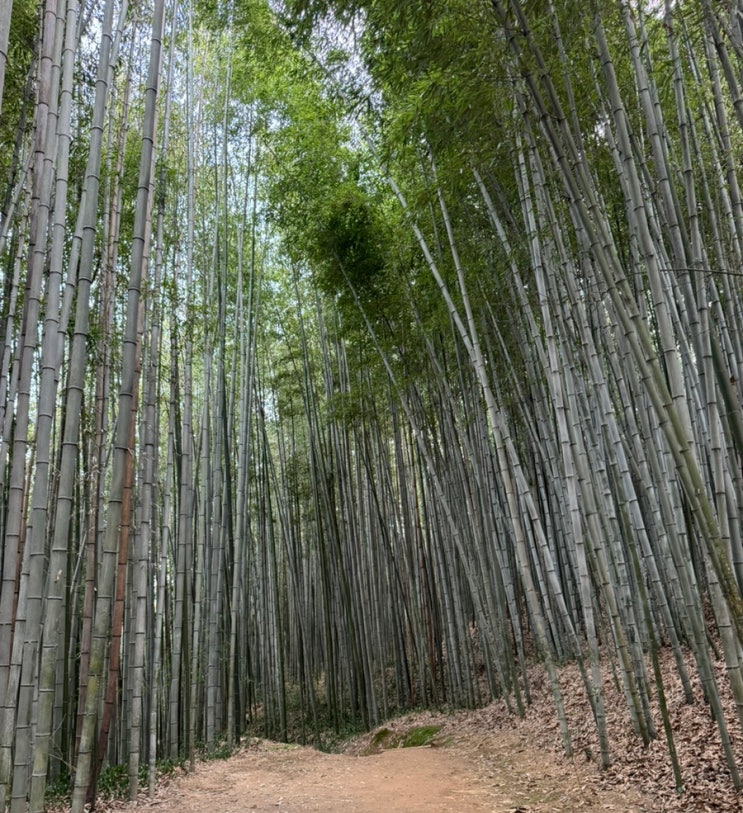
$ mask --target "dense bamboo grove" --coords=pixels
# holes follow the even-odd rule
[[[521,715],[530,703],[526,664],[540,660],[548,672],[566,751],[571,748],[555,665],[579,662],[606,766],[612,755],[601,688],[602,669],[616,670],[638,739],[665,738],[672,759],[672,730],[650,714],[664,677],[654,669],[659,645],[671,649],[690,702],[694,699],[682,655],[692,652],[734,786],[742,784],[727,732],[743,724],[743,413],[741,409],[743,218],[741,190],[743,28],[738,0],[687,2],[387,2],[201,3],[184,0],[15,0],[0,5],[0,318],[0,533],[0,809],[41,811],[49,786],[71,788],[73,811],[83,811],[107,766],[126,765],[131,796],[159,764],[230,746],[252,725],[271,736],[321,742],[333,731],[372,726],[397,709],[418,705],[476,706],[498,696]],[[712,660],[723,655],[738,719],[725,719]]]

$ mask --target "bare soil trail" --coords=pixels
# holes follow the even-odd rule
[[[433,746],[392,749],[366,755],[321,753],[311,748],[255,740],[230,759],[200,763],[193,774],[180,776],[166,786],[160,787],[154,799],[141,798],[140,802],[115,808],[132,811],[150,808],[161,813],[232,813],[280,811],[323,813],[564,813],[584,811],[615,811],[619,813],[646,813],[654,808],[632,788],[602,788],[591,766],[566,760],[528,743],[520,731],[501,730],[476,738],[445,728]]]
[[[474,710],[413,712],[387,721],[382,727],[345,743],[342,754],[328,754],[309,748],[250,738],[231,759],[199,762],[194,773],[163,777],[153,800],[142,794],[136,803],[98,802],[97,813],[155,811],[159,813],[233,813],[279,811],[319,813],[614,813],[743,813],[743,793],[734,789],[721,747],[719,732],[704,700],[699,678],[692,679],[695,703],[688,704],[670,652],[661,654],[667,703],[682,779],[682,793],[678,793],[658,708],[652,708],[658,737],[646,747],[633,731],[622,689],[613,679],[611,668],[604,669],[604,690],[612,765],[603,773],[597,767],[598,741],[582,675],[573,663],[560,668],[558,672],[575,758],[565,759],[551,692],[543,669],[537,665],[529,670],[530,712],[521,720],[502,700]],[[725,664],[719,659],[716,666],[728,719],[735,716],[735,701],[724,679]],[[743,765],[743,731],[730,729],[733,751]],[[433,732],[430,738],[410,737],[424,729]],[[413,743],[427,747],[404,748],[398,746]],[[689,672],[693,672],[690,653],[686,654]]]

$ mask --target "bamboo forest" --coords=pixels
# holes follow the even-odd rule
[[[94,804],[100,776],[119,765],[134,799],[142,781],[154,783],[159,765],[234,747],[246,733],[321,746],[328,732],[371,729],[408,708],[478,708],[498,699],[517,717],[529,714],[535,663],[545,682],[565,755],[574,752],[560,669],[576,665],[596,739],[595,770],[610,766],[618,748],[607,728],[606,675],[616,683],[636,741],[660,749],[682,787],[666,686],[672,681],[714,721],[719,771],[734,794],[743,781],[743,5],[735,0],[0,0],[0,535],[0,810],[42,812],[51,787],[67,786],[73,813]]]

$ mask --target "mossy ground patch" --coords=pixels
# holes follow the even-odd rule
[[[396,731],[386,727],[381,728],[374,733],[364,754],[369,755],[396,748],[420,747],[435,744],[435,739],[443,726],[438,725],[415,726],[406,730]]]

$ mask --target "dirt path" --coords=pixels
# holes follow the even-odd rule
[[[645,813],[653,808],[630,789],[602,790],[593,770],[586,766],[569,763],[530,747],[516,731],[502,731],[474,742],[471,737],[450,739],[444,746],[399,748],[368,756],[330,755],[309,748],[262,742],[251,745],[229,760],[200,763],[193,774],[178,778],[168,786],[160,789],[153,800],[142,799],[137,806],[123,808],[132,811],[149,807],[162,813],[231,813],[279,811],[325,813],[476,813],[572,813],[578,811]]]

